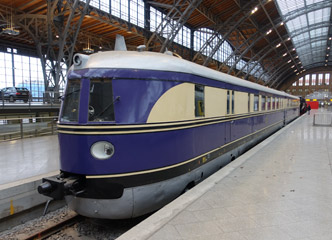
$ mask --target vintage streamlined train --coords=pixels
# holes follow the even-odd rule
[[[80,54],[74,55],[74,64],[68,73],[68,79],[59,119],[58,130],[60,149],[60,173],[57,177],[43,179],[43,184],[39,186],[39,192],[56,199],[65,198],[70,208],[82,215],[95,218],[119,219],[136,217],[157,210],[177,197],[185,190],[195,185],[231,161],[243,152],[299,116],[299,101],[297,97],[222,73],[167,54],[149,52],[121,51],[97,52],[88,56]]]

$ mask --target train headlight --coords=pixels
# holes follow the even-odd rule
[[[110,158],[114,153],[114,146],[110,143],[106,141],[100,141],[93,144],[90,149],[92,156],[99,160],[104,160]]]

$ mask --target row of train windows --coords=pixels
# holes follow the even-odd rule
[[[247,102],[248,100],[247,112],[252,112],[281,109],[285,107],[295,107],[298,103],[291,100],[292,99],[287,99],[262,95],[253,94],[247,93]],[[205,97],[204,86],[199,85],[195,85],[195,117],[205,117]],[[227,90],[226,114],[235,114],[236,107],[235,100],[235,90]]]

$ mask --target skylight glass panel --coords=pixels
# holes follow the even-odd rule
[[[325,60],[325,55],[327,44],[328,34],[330,23],[331,7],[330,0],[276,0],[279,12],[285,24],[286,28],[299,57],[299,59],[304,67],[308,65],[322,64]],[[320,4],[314,6],[312,4]],[[297,16],[300,12],[301,16]]]
[[[304,7],[304,3],[303,0],[278,0],[278,4],[283,15],[287,14],[287,13],[295,10],[299,8]]]
[[[323,1],[325,0],[307,0],[306,2],[307,6],[308,6],[312,4],[318,3]]]
[[[309,34],[306,32],[304,33],[293,37],[293,41],[294,45],[296,45],[303,42],[305,40],[309,38]]]

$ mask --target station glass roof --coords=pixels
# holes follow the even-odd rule
[[[330,20],[331,16],[331,12],[332,0],[276,0],[277,5],[281,16],[285,24],[290,37],[296,50],[300,62],[298,65],[299,72],[307,67],[313,67],[324,66],[328,61],[329,47],[328,43],[329,39],[329,29],[331,24]]]

